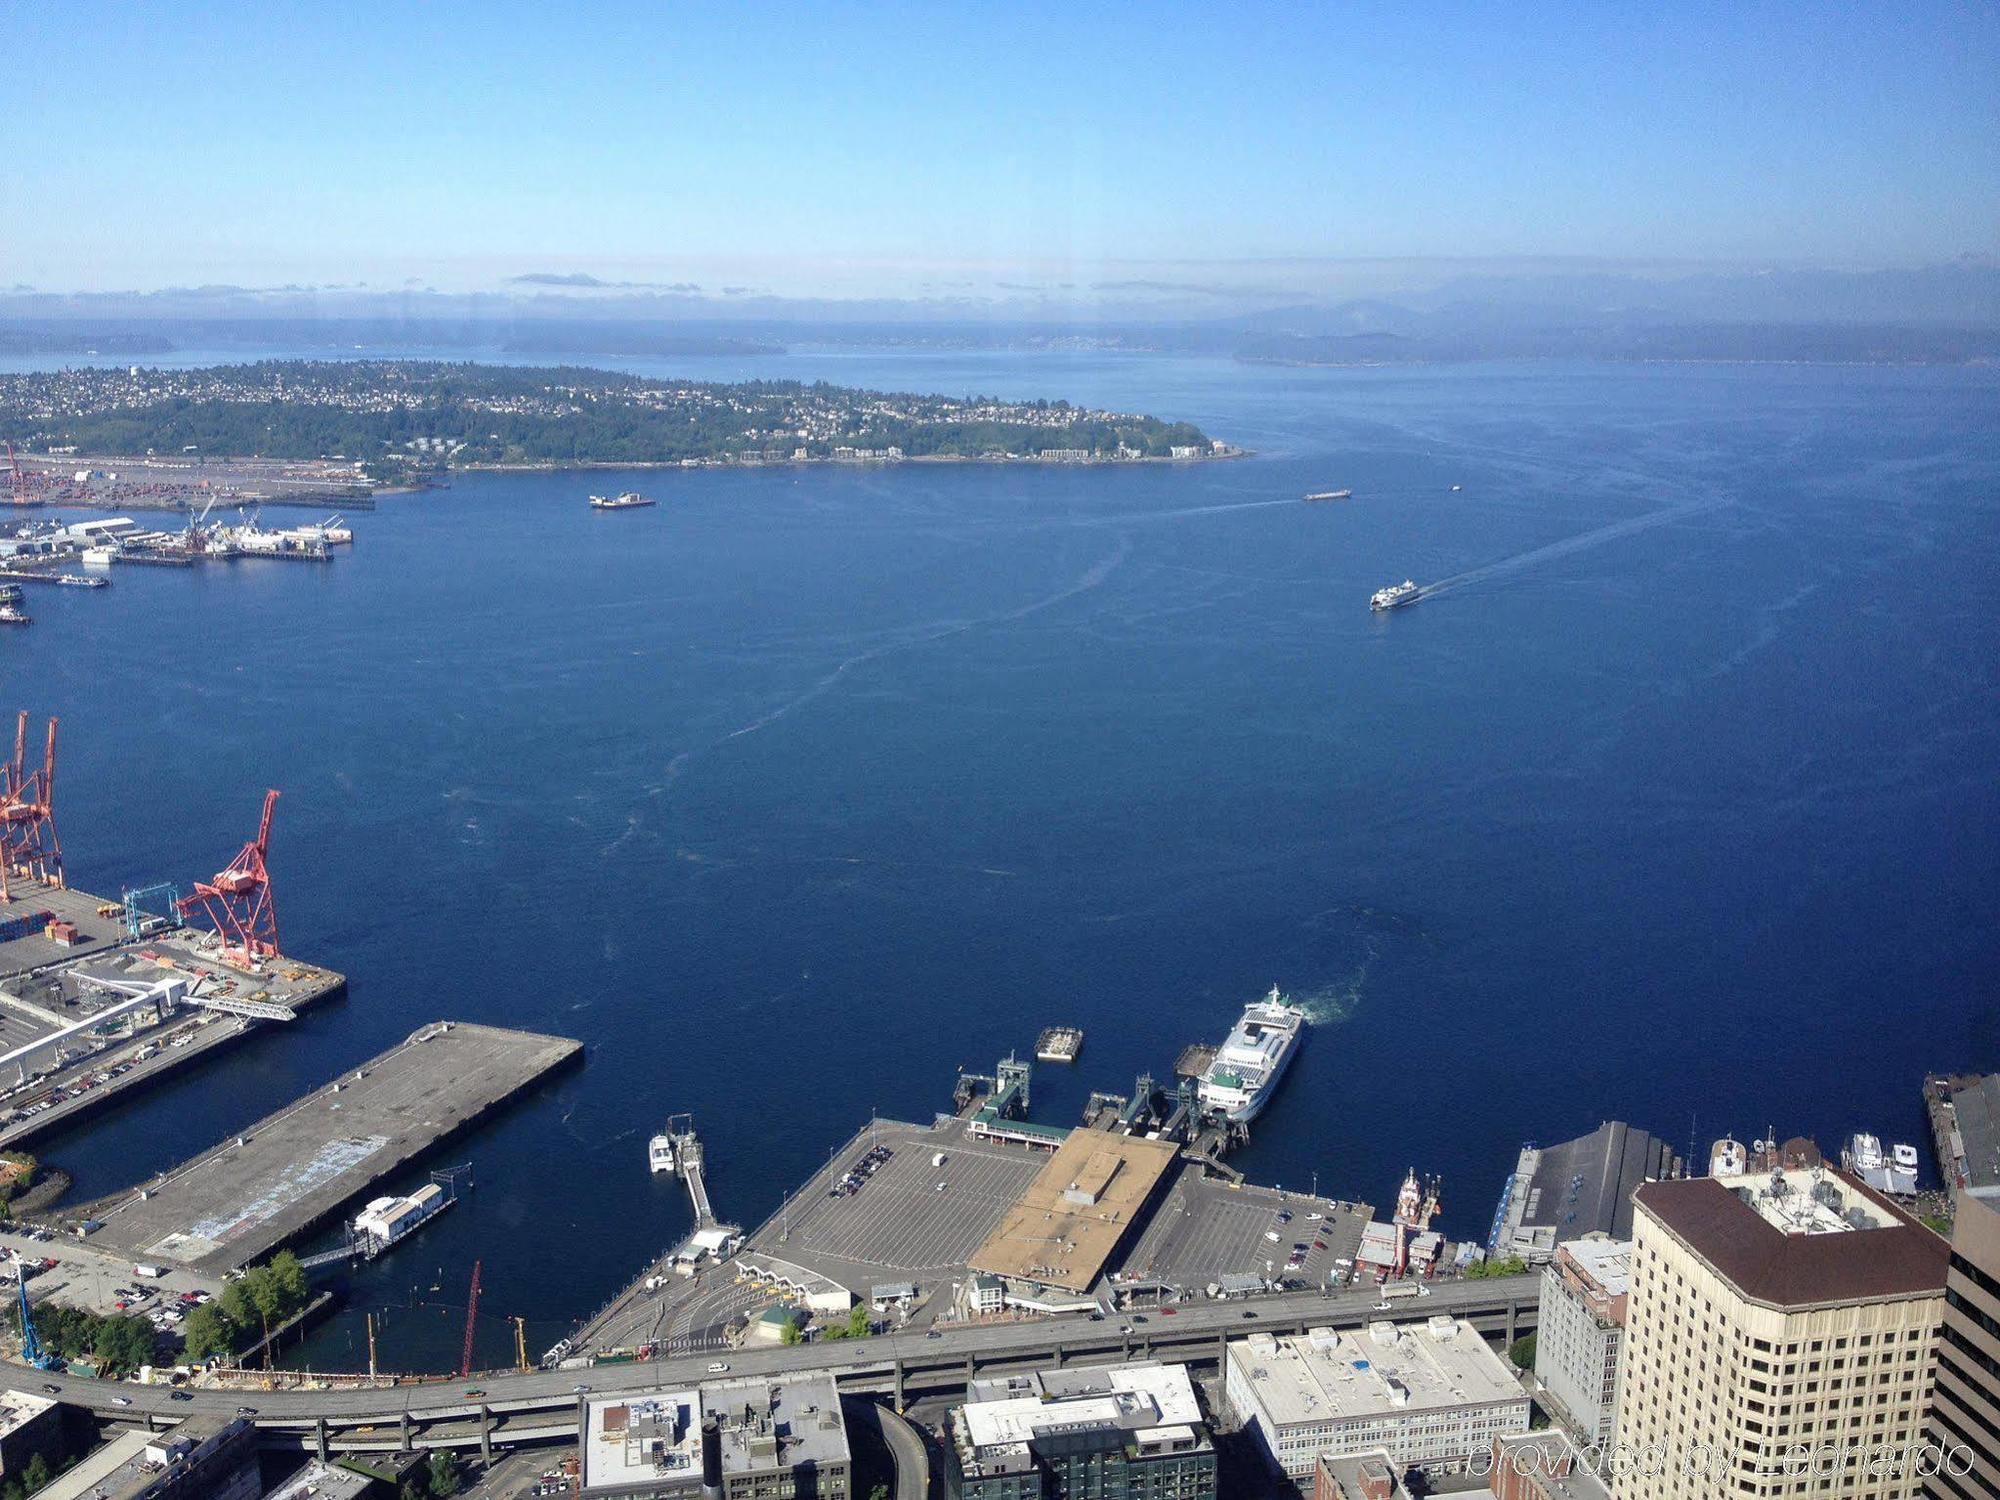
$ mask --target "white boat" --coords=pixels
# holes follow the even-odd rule
[[[1378,590],[1370,598],[1370,609],[1377,611],[1389,610],[1414,602],[1422,590],[1411,580],[1405,579],[1402,583]]]
[[[1918,1163],[1916,1149],[1907,1145],[1897,1145],[1892,1154],[1886,1154],[1878,1137],[1864,1132],[1850,1137],[1842,1153],[1843,1166],[1865,1184],[1884,1194],[1899,1197],[1915,1196]]]
[[[1890,1167],[1892,1182],[1896,1184],[1895,1191],[1901,1195],[1915,1196],[1919,1163],[1918,1151],[1914,1146],[1904,1143],[1897,1143],[1891,1147]]]
[[[1202,1110],[1238,1124],[1249,1123],[1262,1113],[1295,1052],[1307,1021],[1304,1010],[1285,1003],[1276,985],[1264,1000],[1249,1005],[1199,1080],[1198,1097]]]
[[[640,508],[655,505],[655,501],[636,492],[626,491],[613,498],[597,495],[590,495],[589,504],[593,509],[604,510],[619,510],[633,508]]]
[[[662,1133],[653,1136],[648,1144],[649,1166],[652,1173],[674,1173],[679,1170],[674,1139],[670,1134]]]
[[[402,1240],[457,1200],[436,1183],[432,1183],[405,1197],[382,1197],[372,1200],[354,1220],[352,1227],[356,1239],[362,1242],[367,1256],[372,1258]]]

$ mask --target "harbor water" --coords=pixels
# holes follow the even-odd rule
[[[362,1365],[361,1313],[378,1311],[384,1363],[441,1370],[455,1364],[471,1263],[482,1261],[480,1360],[507,1362],[517,1313],[538,1353],[686,1229],[681,1184],[647,1172],[646,1142],[671,1111],[694,1114],[719,1214],[755,1223],[873,1112],[921,1121],[948,1104],[953,1078],[1066,1023],[1088,1035],[1077,1064],[1037,1068],[1035,1117],[1070,1124],[1091,1088],[1123,1092],[1278,983],[1317,1023],[1239,1163],[1254,1179],[1389,1204],[1406,1167],[1443,1174],[1446,1233],[1480,1239],[1516,1150],[1622,1118],[1679,1142],[1764,1131],[1920,1141],[1924,1071],[2000,1063],[2000,420],[2000,377],[1986,370],[1659,365],[1300,370],[1108,356],[802,353],[783,360],[682,362],[701,379],[761,375],[1085,401],[1191,420],[1257,453],[1243,461],[1111,468],[932,466],[470,476],[352,518],[356,543],[327,565],[116,570],[111,589],[37,591],[34,626],[0,641],[1,704],[62,717],[59,819],[73,882],[91,891],[210,873],[251,834],[264,787],[282,788],[271,859],[285,945],[351,976],[349,994],[38,1150],[95,1196],[184,1157],[441,1016],[582,1038],[588,1061],[449,1150],[477,1181],[455,1210],[353,1274],[347,1306],[302,1351],[319,1365]],[[1407,608],[1371,614],[1368,595],[1403,578],[1448,585]],[[586,496],[630,489],[658,506],[594,514]],[[438,1160],[372,1190],[410,1192]]]

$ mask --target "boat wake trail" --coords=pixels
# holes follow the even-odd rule
[[[1483,565],[1422,587],[1418,597],[1427,599],[1470,585],[1508,575],[1534,565],[1582,551],[1609,541],[1692,516],[1722,508],[1734,502],[1726,499],[1709,499],[1648,513]]]
[[[716,744],[727,743],[765,728],[825,695],[856,669],[883,658],[986,627],[1014,622],[1055,606],[1098,587],[1125,561],[1131,551],[1130,538],[1120,535],[1117,551],[1090,567],[1079,579],[1061,590],[1008,611],[971,619],[943,621],[844,659],[824,676],[793,698],[722,737]]]

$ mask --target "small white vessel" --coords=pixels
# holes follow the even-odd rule
[[[593,509],[604,510],[617,510],[652,506],[658,502],[637,492],[628,491],[620,494],[614,498],[596,495],[589,496],[589,504]]]
[[[1850,1137],[1842,1153],[1842,1164],[1865,1184],[1886,1195],[1898,1197],[1913,1197],[1916,1192],[1918,1160],[1915,1149],[1907,1145],[1896,1145],[1891,1153],[1885,1153],[1879,1137],[1862,1132]]]
[[[1371,610],[1384,611],[1403,606],[1413,602],[1420,596],[1421,590],[1412,580],[1406,579],[1402,583],[1378,590],[1370,597]]]
[[[650,1171],[655,1174],[664,1173],[673,1174],[678,1171],[678,1162],[674,1138],[669,1134],[661,1133],[653,1136],[649,1141],[648,1154]]]
[[[379,1197],[369,1202],[352,1223],[353,1234],[364,1244],[366,1256],[373,1258],[400,1241],[457,1200],[434,1181],[406,1197]]]

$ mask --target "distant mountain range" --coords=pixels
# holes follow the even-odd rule
[[[858,344],[972,348],[1098,347],[1316,365],[1565,357],[1690,360],[1960,361],[2000,359],[2000,264],[1969,259],[1940,266],[1860,271],[1786,269],[1638,274],[1598,270],[1436,275],[1389,294],[1346,299],[1295,289],[1313,278],[1304,271],[1224,282],[993,283],[989,289],[900,299],[842,300],[780,297],[733,287],[714,295],[680,283],[664,287],[540,273],[514,278],[513,290],[465,294],[349,287],[184,288],[145,293],[51,294],[20,288],[0,293],[0,353],[147,355],[182,349],[282,350],[413,349],[589,358],[778,355],[796,344]]]

